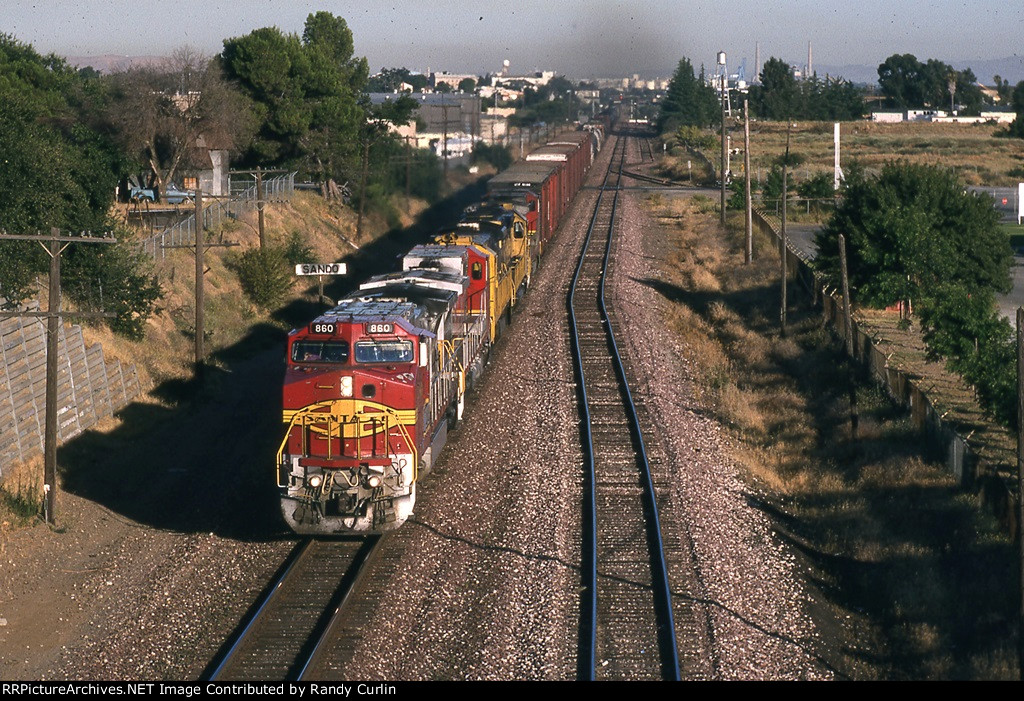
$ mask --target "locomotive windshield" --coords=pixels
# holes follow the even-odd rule
[[[300,340],[293,344],[291,357],[292,361],[297,363],[310,362],[341,363],[347,362],[349,355],[349,344],[344,341],[324,341]]]
[[[355,361],[361,363],[404,363],[413,361],[413,343],[408,340],[376,340],[374,341],[359,341],[355,343]]]

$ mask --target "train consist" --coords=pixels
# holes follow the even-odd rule
[[[441,230],[431,243],[417,245],[402,258],[402,271],[373,277],[352,294],[302,328],[289,333],[283,395],[284,436],[277,454],[276,471],[284,519],[295,532],[314,535],[382,531],[400,526],[414,510],[417,481],[434,465],[451,429],[462,419],[467,388],[481,375],[490,349],[505,329],[561,219],[569,207],[601,145],[601,128],[562,134],[490,180],[486,201],[467,210],[459,223]]]

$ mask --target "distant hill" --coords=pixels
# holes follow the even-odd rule
[[[990,86],[994,84],[993,76],[997,75],[1013,84],[1024,81],[1024,56],[1014,56],[1006,58],[985,60],[967,60],[955,61],[939,59],[959,70],[970,68],[981,83]],[[820,79],[827,74],[834,77],[841,77],[854,83],[876,84],[878,79],[877,66],[883,62],[884,58],[874,65],[839,65],[815,64],[814,68]],[[933,57],[917,55],[918,60],[924,62]]]
[[[133,66],[144,66],[157,64],[164,61],[168,57],[160,56],[135,56],[113,55],[103,55],[99,56],[71,56],[65,57],[68,63],[77,68],[90,67],[102,73],[110,73]]]
[[[1024,56],[1015,56],[1006,58],[987,60],[946,61],[959,71],[969,67],[974,73],[980,82],[987,85],[994,85],[993,76],[998,75],[1002,78],[1014,84],[1024,80]]]

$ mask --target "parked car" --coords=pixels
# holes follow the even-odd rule
[[[176,204],[189,203],[193,201],[195,195],[195,191],[183,190],[172,184],[167,187],[164,192],[164,197],[168,204]]]
[[[164,200],[169,204],[175,205],[192,202],[195,195],[194,191],[180,189],[175,185],[171,184],[166,187],[164,191]],[[155,189],[151,188],[133,187],[130,193],[130,199],[134,202],[141,202],[143,201],[156,202]]]
[[[130,192],[130,200],[133,202],[138,202],[145,201],[154,202],[156,198],[154,189],[135,186],[133,186]]]

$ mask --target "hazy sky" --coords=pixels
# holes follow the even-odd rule
[[[797,64],[806,61],[808,40],[813,42],[815,65],[877,64],[893,53],[914,53],[919,59],[934,58],[946,61],[1000,58],[1019,54],[1024,43],[1024,3],[1020,0],[736,0],[717,2],[698,0],[487,0],[320,0],[312,3],[305,0],[0,0],[0,29],[44,53],[77,56],[107,54],[164,55],[186,44],[213,55],[221,50],[223,40],[268,25],[299,34],[308,13],[323,9],[345,18],[354,34],[357,55],[367,56],[372,72],[386,66],[482,73],[499,69],[503,59],[510,59],[513,72],[550,68],[577,78],[635,74],[669,75],[681,56],[712,67],[717,50],[727,51],[731,70],[745,57],[752,69],[756,42],[760,42],[762,61],[773,55]]]

